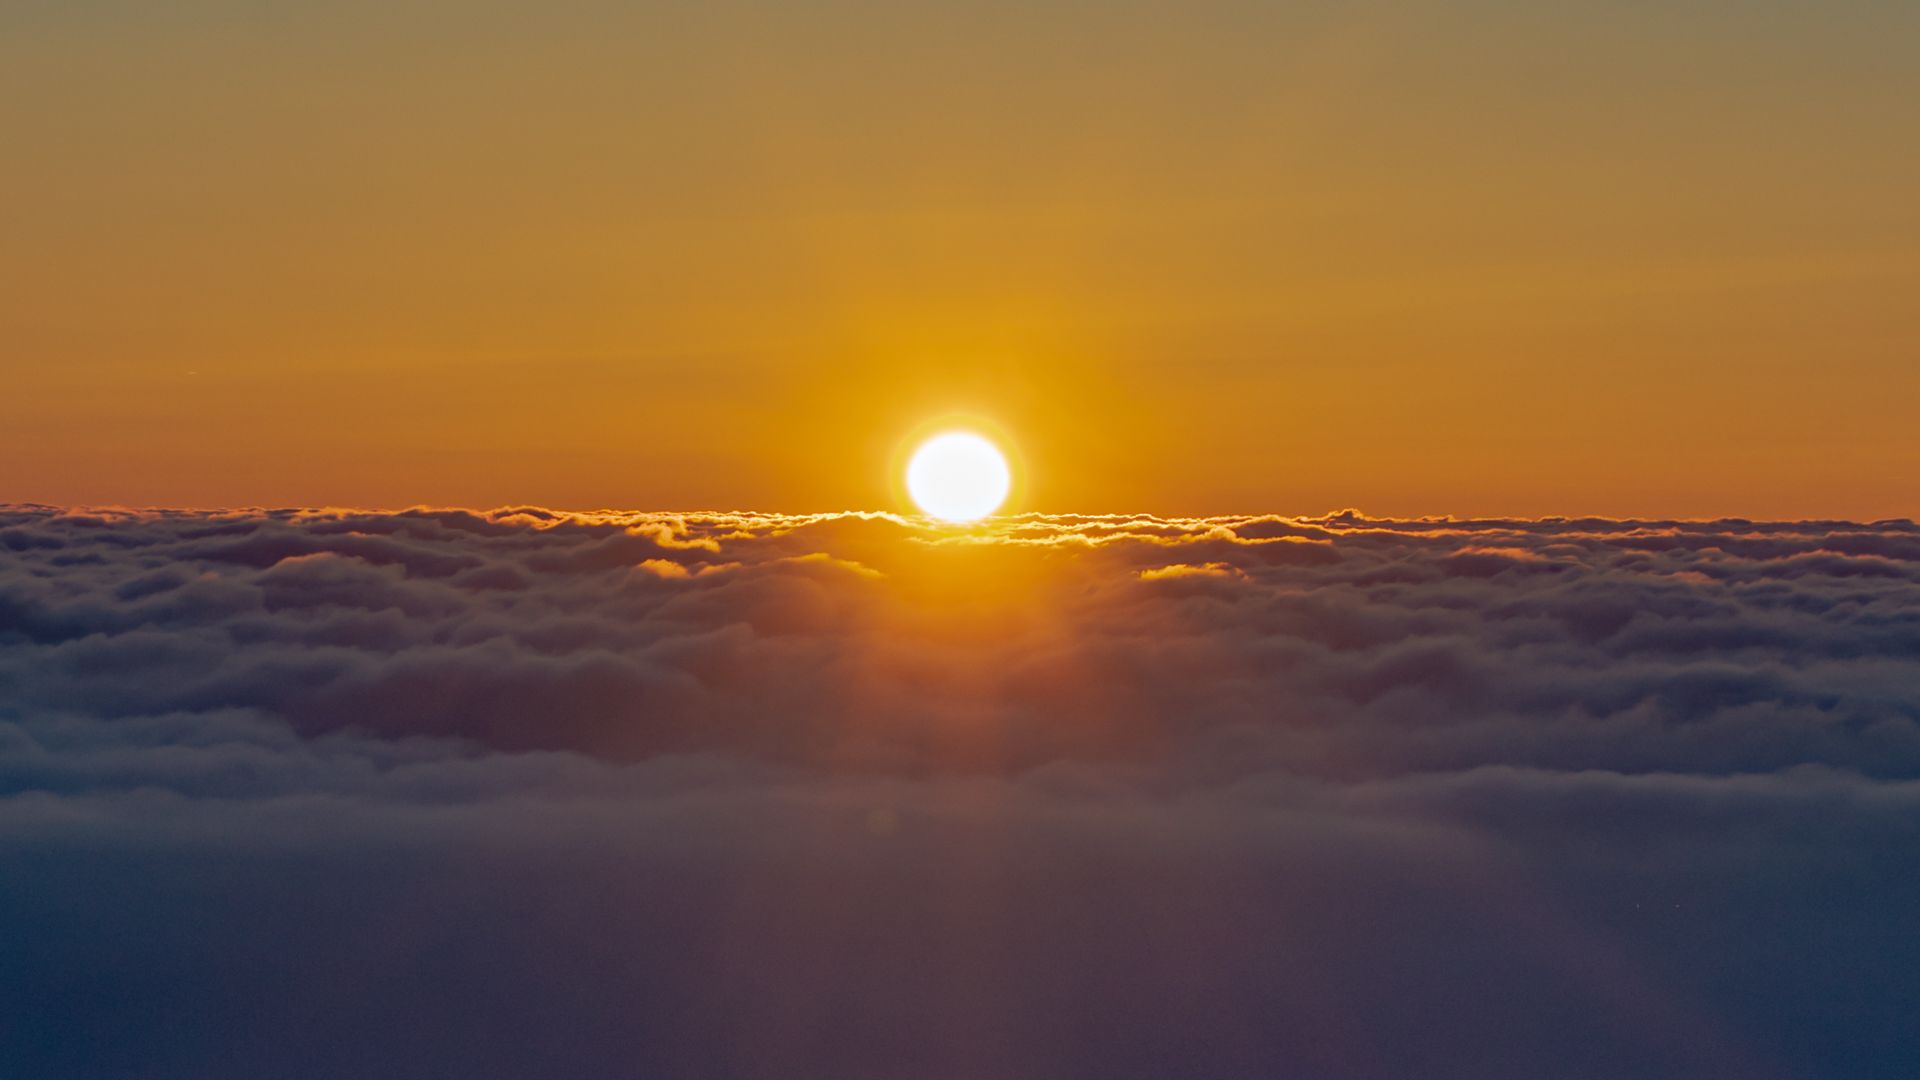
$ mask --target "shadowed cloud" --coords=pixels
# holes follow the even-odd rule
[[[1920,530],[1913,523],[1435,520],[1022,516],[963,531],[885,515],[638,514],[508,510],[149,512],[0,507],[0,870],[0,1072],[25,1076],[653,1075],[660,1076],[1899,1076],[1907,1065],[1905,1004],[1920,995],[1919,876],[1908,865],[1920,834]]]

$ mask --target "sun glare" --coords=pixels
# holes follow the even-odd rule
[[[970,432],[949,432],[929,438],[914,453],[907,468],[906,485],[912,500],[925,514],[949,522],[970,522],[991,514],[1005,501],[1011,486],[1011,472],[1004,454],[988,439]]]

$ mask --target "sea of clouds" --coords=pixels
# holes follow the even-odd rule
[[[885,515],[575,514],[543,510],[139,512],[12,506],[0,521],[0,1075],[59,1077],[1744,1077],[1911,1077],[1920,999],[1920,527],[1910,522],[1675,522],[1026,516],[959,531]]]

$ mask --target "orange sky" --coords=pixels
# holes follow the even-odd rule
[[[787,510],[888,506],[895,443],[931,416],[972,411],[1011,431],[1026,462],[1024,509],[1308,513],[1351,504],[1375,513],[1900,516],[1920,515],[1920,141],[1919,8],[1876,0],[1659,5],[1122,3],[559,5],[342,4],[273,12],[212,0],[163,5],[25,3],[0,14],[0,374],[0,501],[746,507]]]

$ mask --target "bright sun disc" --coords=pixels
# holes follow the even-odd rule
[[[971,522],[989,515],[1005,501],[1011,486],[1011,474],[1006,458],[993,443],[979,435],[966,432],[950,432],[930,438],[915,451],[906,471],[906,484],[911,498],[925,514],[950,522]]]

